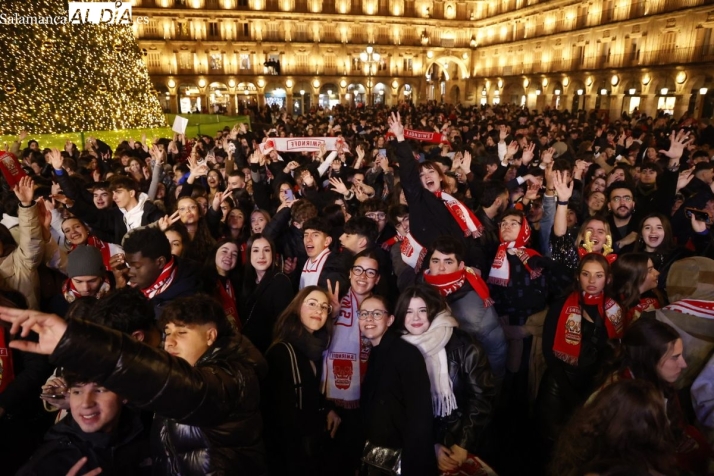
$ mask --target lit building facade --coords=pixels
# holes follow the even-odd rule
[[[593,0],[588,2],[567,0],[278,0],[133,0],[135,15],[149,16],[149,23],[133,26],[143,56],[165,111],[177,112],[196,110],[238,113],[244,104],[277,104],[297,113],[315,105],[396,103],[407,98],[419,103],[431,99],[471,104],[504,102],[522,104],[539,110],[548,107],[564,110],[597,109],[614,118],[636,107],[652,114],[659,108],[679,116],[688,111],[697,117],[714,115],[714,0]]]

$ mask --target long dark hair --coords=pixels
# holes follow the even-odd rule
[[[664,238],[662,242],[654,251],[656,253],[665,253],[675,248],[672,228],[669,218],[662,214],[657,212],[646,215],[640,222],[637,231],[640,235],[635,245],[634,251],[639,252],[646,252],[646,246],[642,237],[642,229],[646,220],[653,218],[658,218],[662,225],[664,233]]]
[[[246,244],[246,257],[243,277],[242,296],[247,297],[256,289],[257,285],[256,281],[257,277],[256,271],[251,261],[252,247],[255,242],[260,239],[263,239],[267,241],[271,249],[271,254],[272,262],[270,268],[266,270],[266,274],[263,279],[266,279],[273,270],[277,270],[276,248],[272,239],[263,234],[253,234],[248,240]]]
[[[612,361],[606,368],[606,378],[615,373],[621,373],[629,369],[635,378],[646,380],[656,386],[664,392],[672,387],[670,383],[662,381],[657,371],[659,363],[662,358],[680,337],[679,333],[671,326],[652,318],[640,318],[631,324],[625,333]]]
[[[432,286],[425,284],[419,284],[408,287],[403,291],[399,297],[394,311],[395,321],[392,327],[397,331],[406,332],[405,323],[405,318],[412,298],[420,298],[425,302],[427,309],[427,318],[430,324],[437,315],[448,308],[446,302],[437,289]]]
[[[299,340],[304,339],[309,332],[305,328],[300,318],[301,309],[304,302],[308,295],[314,291],[319,291],[328,296],[327,291],[321,287],[312,285],[306,287],[299,291],[291,302],[278,318],[275,325],[273,335],[273,342],[271,346],[281,342],[293,342]],[[324,326],[319,332],[326,332],[328,336],[332,336],[333,320],[329,315]]]
[[[612,266],[613,282],[613,288],[619,293],[620,303],[623,308],[628,310],[639,302],[641,296],[639,286],[646,280],[648,272],[648,262],[650,258],[644,253],[626,253],[619,257]]]
[[[595,262],[601,265],[606,275],[606,283],[603,290],[605,297],[612,297],[612,271],[608,261],[607,261],[605,257],[598,253],[588,253],[579,262],[576,274],[576,280],[574,284],[576,290],[583,291],[580,287],[580,275],[585,265],[591,262]]]
[[[239,256],[235,267],[226,274],[226,279],[230,280],[234,287],[234,290],[241,289],[236,287],[240,282],[240,278],[242,274],[241,266],[240,247],[237,243],[229,239],[222,239],[213,247],[211,251],[205,259],[202,272],[204,291],[211,295],[216,295],[216,285],[220,276],[217,269],[215,257],[220,247],[227,243],[235,245],[238,249]]]
[[[675,462],[675,447],[665,409],[663,397],[656,387],[644,380],[622,380],[606,387],[592,401],[577,412],[558,439],[549,473],[558,476],[580,476],[585,473],[584,466],[606,461],[613,465],[626,463],[638,468],[654,470],[662,474],[672,474]]]

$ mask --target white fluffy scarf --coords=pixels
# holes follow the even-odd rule
[[[404,334],[402,338],[419,349],[424,357],[431,385],[431,391],[434,415],[440,417],[447,416],[457,409],[457,403],[453,392],[452,383],[449,376],[445,347],[451,338],[454,327],[458,327],[458,323],[446,310],[436,316],[425,333],[418,335]]]

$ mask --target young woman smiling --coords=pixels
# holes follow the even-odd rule
[[[491,418],[496,390],[493,376],[484,349],[465,332],[458,329],[458,323],[451,315],[444,299],[435,288],[428,285],[417,285],[406,289],[400,297],[395,310],[396,327],[406,333],[401,338],[418,348],[424,357],[430,381],[436,440],[435,448],[439,469],[444,472],[455,471],[465,462],[469,454],[482,454],[484,444],[489,438],[488,428]]]
[[[248,240],[246,245],[248,254],[239,301],[239,314],[242,324],[242,331],[264,355],[271,342],[273,329],[278,317],[291,301],[294,295],[293,287],[288,277],[282,271],[276,260],[275,244],[269,238],[261,234],[255,234]]]
[[[580,261],[577,272],[576,289],[565,298],[553,303],[546,317],[543,330],[543,352],[548,368],[543,376],[539,391],[537,405],[538,425],[544,436],[552,441],[577,407],[582,404],[593,390],[594,380],[607,356],[608,340],[621,338],[624,328],[624,319],[621,308],[610,296],[611,272],[607,260],[600,254],[590,253]]]
[[[328,436],[334,438],[340,424],[340,419],[336,412],[326,408],[327,401],[321,391],[320,377],[323,364],[323,354],[329,343],[332,329],[331,308],[327,292],[318,286],[307,286],[300,291],[279,317],[275,327],[273,343],[265,354],[270,368],[264,394],[265,440],[272,458],[269,462],[271,474],[292,475],[313,475],[330,474],[325,470],[326,447]]]

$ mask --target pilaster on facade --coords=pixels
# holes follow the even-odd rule
[[[714,89],[709,70],[714,61],[714,0],[646,0],[541,1],[525,0],[480,1],[418,0],[134,0],[136,13],[150,17],[149,24],[134,27],[153,81],[165,108],[174,112],[189,110],[218,110],[235,113],[248,104],[275,104],[297,113],[308,107],[383,103],[394,104],[404,99],[472,103],[516,102],[533,108],[598,109],[613,117],[636,107],[679,113],[687,111],[710,115],[714,106],[707,89]],[[370,47],[380,59],[364,61],[364,53]]]

